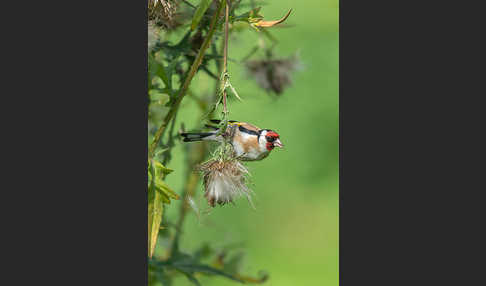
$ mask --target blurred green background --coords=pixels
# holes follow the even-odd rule
[[[259,270],[265,270],[271,276],[264,285],[292,286],[299,285],[338,285],[338,165],[339,161],[338,114],[338,44],[339,40],[338,23],[338,0],[305,1],[271,0],[261,10],[266,20],[280,19],[291,7],[293,12],[286,21],[287,27],[275,27],[270,30],[279,42],[275,49],[275,56],[288,57],[298,49],[303,68],[293,75],[294,84],[279,97],[267,95],[246,73],[242,64],[229,61],[228,68],[232,83],[245,102],[231,101],[229,107],[231,119],[250,122],[262,128],[274,129],[279,133],[285,146],[285,150],[276,150],[264,161],[246,163],[252,175],[252,186],[256,210],[252,209],[244,198],[236,202],[236,208],[230,205],[214,208],[209,215],[203,215],[198,219],[195,213],[191,212],[186,219],[181,244],[182,250],[192,251],[205,242],[210,242],[212,246],[221,247],[236,243],[243,243],[245,254],[243,274],[255,276]],[[185,173],[185,155],[179,141],[173,152],[173,158],[168,167],[177,171],[167,177],[168,184],[181,194]],[[258,36],[255,31],[248,31],[229,42],[229,57],[238,60],[245,56],[257,42]],[[182,103],[182,108],[177,117],[177,127],[183,122],[188,130],[198,128],[200,124],[195,101],[188,97]],[[215,81],[199,74],[191,89],[199,93],[212,92]],[[239,285],[224,278],[210,278],[200,277],[201,285]],[[175,201],[168,208],[165,220],[175,221],[181,201]],[[209,209],[203,197],[203,188],[201,182],[195,200],[202,210]],[[183,277],[176,280],[174,285],[192,285]]]

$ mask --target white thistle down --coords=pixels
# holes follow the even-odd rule
[[[210,206],[214,207],[216,203],[223,205],[232,202],[241,197],[245,196],[253,207],[251,199],[251,191],[246,184],[246,176],[250,174],[247,169],[237,160],[234,159],[230,160],[212,159],[198,167],[203,174],[203,178],[205,189],[205,196]]]

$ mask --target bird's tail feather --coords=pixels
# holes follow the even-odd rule
[[[206,133],[181,133],[181,135],[183,138],[183,142],[190,142],[208,140],[215,140],[215,132],[208,132]]]
[[[205,127],[215,130],[219,130],[219,127],[213,125],[207,124],[206,123]]]

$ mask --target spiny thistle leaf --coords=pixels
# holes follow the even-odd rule
[[[165,167],[163,164],[156,160],[152,160],[152,162],[155,168],[156,175],[160,175],[164,174],[165,175],[169,174],[174,171],[173,170]]]
[[[163,269],[159,271],[155,271],[156,275],[158,279],[161,283],[164,286],[170,286],[172,285],[172,281],[171,277],[167,274],[165,269]]]
[[[239,101],[242,102],[242,100],[238,94],[236,90],[233,86],[229,80],[227,81],[227,85],[231,90],[232,92]]]
[[[161,52],[157,52],[154,56],[150,62],[149,69],[151,76],[154,81],[155,76],[159,77],[163,82],[167,89],[168,93],[171,97],[176,93],[172,90],[173,86],[172,78],[175,73],[176,75],[176,69],[180,62],[179,60],[180,54],[176,54],[170,61],[166,68],[163,61]],[[152,82],[152,86],[156,84]]]
[[[157,56],[155,56],[153,63],[155,67],[155,74],[156,74],[162,79],[164,83],[167,87],[171,88],[172,85],[168,76],[166,72],[166,69],[162,63],[157,61]],[[171,72],[170,69],[169,72]]]
[[[150,89],[148,92],[148,93],[150,97],[150,102],[153,104],[158,104],[163,106],[164,105],[169,102],[170,98],[168,89],[164,89],[160,90],[156,89]]]
[[[237,282],[243,283],[243,281],[233,276],[215,268],[206,265],[200,264],[190,264],[186,265],[174,265],[175,268],[179,270],[186,271],[208,274],[213,275],[217,275],[225,277]]]
[[[226,262],[227,250],[220,253],[213,264],[213,266],[225,272],[246,283],[253,284],[259,284],[263,283],[267,280],[269,276],[266,272],[260,271],[258,275],[260,277],[255,277],[243,275],[239,273],[242,267],[244,253],[240,252],[232,256],[233,257]]]
[[[170,204],[171,202],[169,197],[163,192],[160,191],[157,193],[161,195],[161,199],[164,204]]]
[[[261,7],[257,7],[249,11],[238,16],[233,17],[231,18],[231,22],[235,22],[240,21],[250,23],[255,23],[260,21],[263,20],[263,16],[259,13],[261,9]]]
[[[195,277],[193,274],[179,270],[182,273],[187,277],[187,279],[195,285],[198,286],[202,286],[199,282]]]
[[[165,182],[160,179],[157,178],[155,181],[155,189],[165,195],[169,198],[176,199],[176,200],[180,199],[179,195],[172,190]],[[169,202],[170,204],[170,201]]]
[[[223,263],[223,271],[235,275],[237,275],[240,270],[241,269],[244,256],[245,255],[241,252],[236,254],[228,261]]]
[[[162,177],[172,172],[173,170],[167,168],[161,163],[153,159],[148,161],[148,177],[149,181],[148,194],[148,247],[149,252],[148,253],[149,257],[152,257],[155,250],[158,234],[161,227],[163,211],[163,204],[170,204],[170,198],[175,199],[179,199],[179,197],[162,179]]]
[[[239,274],[237,274],[234,276],[246,283],[253,284],[261,284],[268,280],[269,276],[267,273],[263,272],[262,272],[258,275],[261,277],[257,278],[248,276],[243,276]]]
[[[149,265],[153,267],[158,270],[166,267],[170,267],[175,269],[187,276],[191,276],[192,278],[190,278],[191,282],[195,283],[193,279],[195,279],[194,274],[197,273],[212,275],[222,276],[237,282],[244,283],[243,280],[239,279],[236,277],[223,271],[207,265],[199,263],[195,258],[188,254],[177,251],[175,251],[170,259],[166,261],[149,261]]]
[[[204,258],[206,258],[213,254],[214,252],[214,251],[206,241],[199,249],[198,249],[193,253],[194,260],[199,261]]]
[[[160,227],[162,221],[163,207],[162,195],[160,192],[156,192],[154,188],[150,186],[148,194],[148,236],[148,253],[149,257],[152,257],[154,252]]]

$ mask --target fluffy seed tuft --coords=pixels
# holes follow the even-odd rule
[[[253,206],[251,199],[251,190],[247,187],[246,180],[247,182],[246,176],[250,174],[247,169],[236,159],[211,159],[198,167],[198,170],[202,172],[205,191],[205,196],[210,206],[214,207],[216,203],[222,205],[229,203],[243,196],[247,198],[252,206]]]

